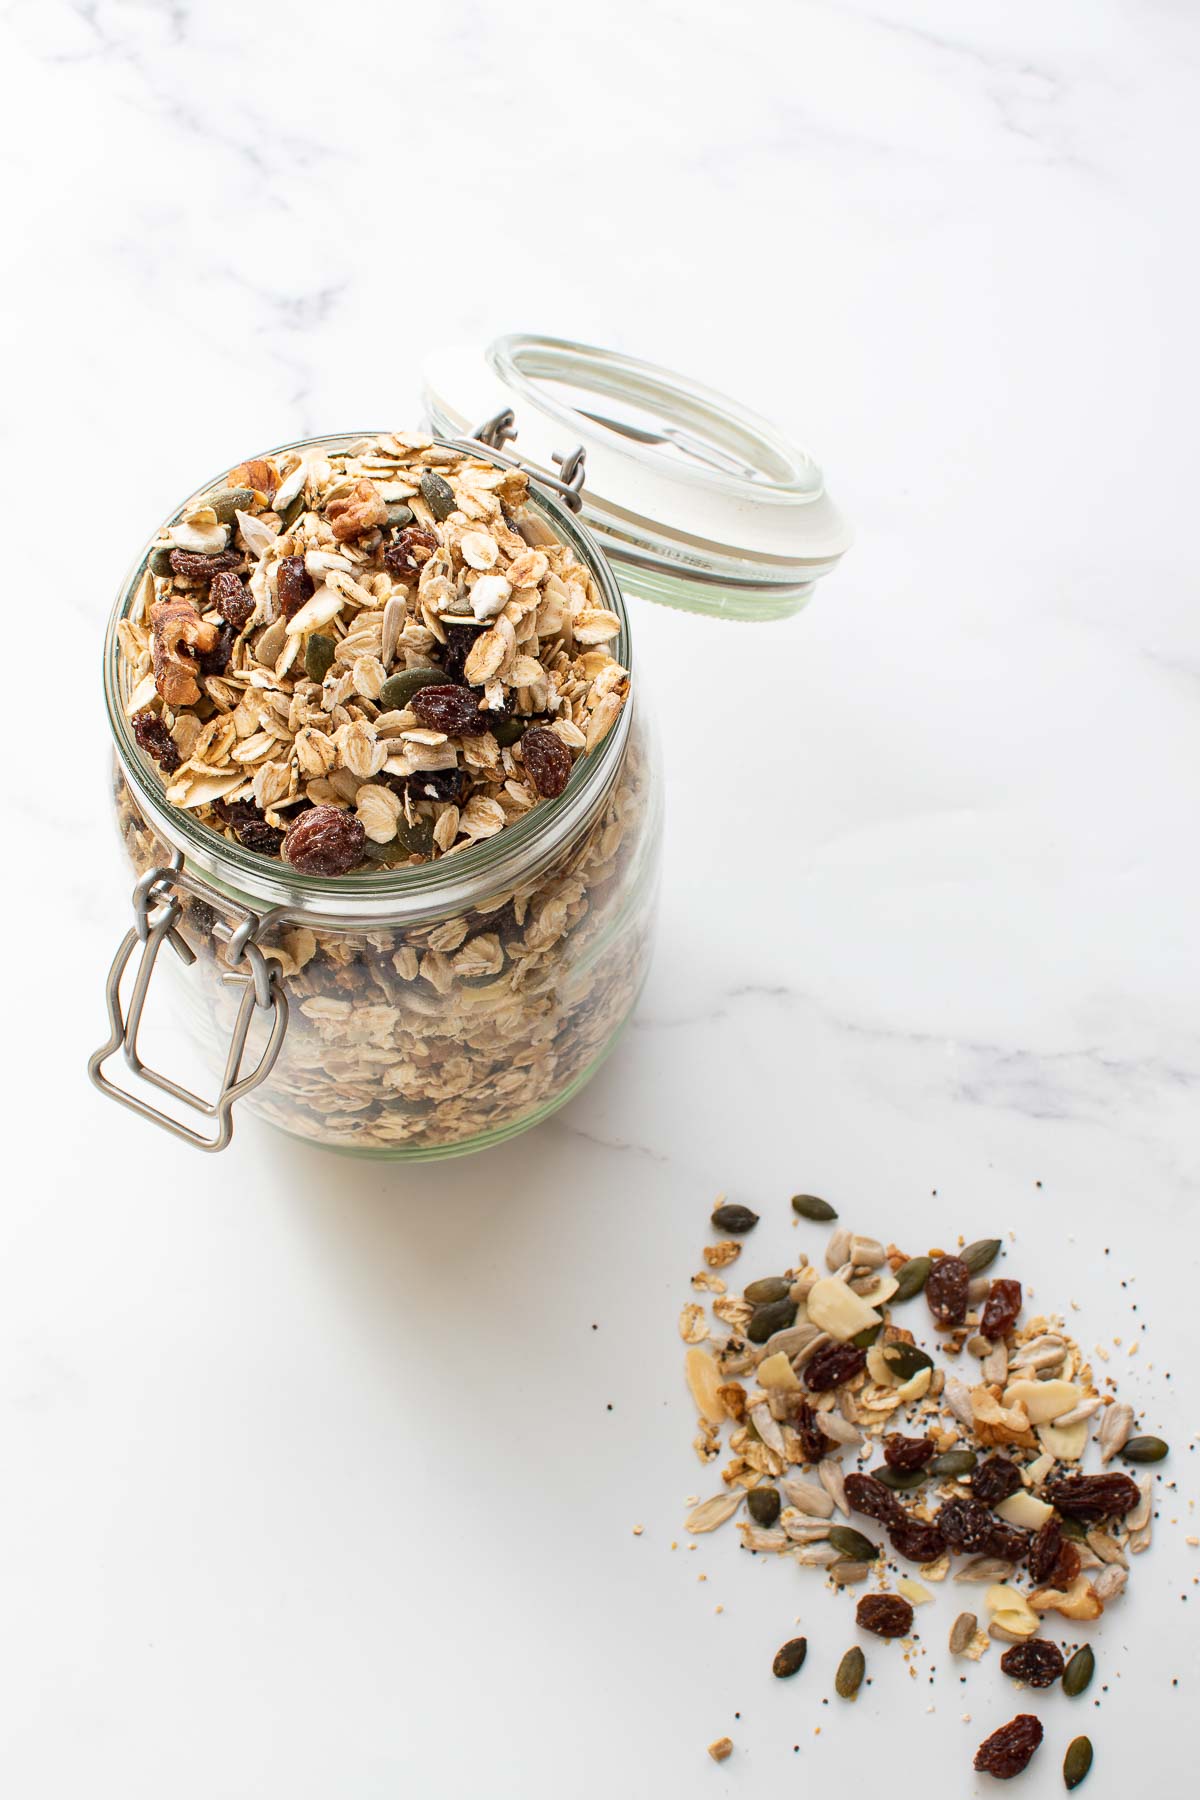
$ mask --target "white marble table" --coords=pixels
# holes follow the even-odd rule
[[[786,1196],[799,1186],[829,1194],[858,1227],[888,1236],[1016,1233],[1010,1261],[1046,1302],[1076,1300],[1087,1341],[1146,1333],[1133,1391],[1176,1444],[1161,1539],[1100,1633],[1104,1704],[1042,1702],[1049,1740],[1021,1792],[1056,1794],[1065,1738],[1087,1728],[1098,1747],[1091,1796],[1129,1792],[1194,1742],[1200,1554],[1182,1539],[1195,1479],[1197,1001],[1195,789],[1200,750],[1195,503],[1197,255],[1193,221],[1200,24],[1183,5],[720,4],[247,6],[28,0],[4,9],[7,508],[32,550],[9,564],[9,647],[44,632],[47,657],[13,679],[6,836],[21,840],[9,889],[10,1177],[0,1232],[0,1786],[19,1799],[223,1800],[790,1792],[933,1791],[896,1761],[895,1744],[916,1747],[944,1793],[971,1793],[974,1744],[1021,1705],[994,1665],[912,1683],[883,1649],[853,1717],[820,1704],[851,1628],[847,1603],[721,1539],[675,1553],[684,1497],[712,1481],[694,1462],[675,1322],[718,1189],[759,1208],[758,1272],[793,1250]],[[687,369],[772,414],[814,449],[860,537],[801,620],[754,630],[638,608],[639,655],[654,687],[671,789],[661,946],[624,1051],[556,1123],[484,1160],[402,1172],[305,1152],[246,1122],[226,1158],[201,1159],[103,1104],[83,1077],[127,892],[107,811],[98,644],[129,551],[193,481],[251,449],[310,431],[411,420],[423,345],[524,327],[577,336]],[[799,1614],[813,1647],[797,1683],[771,1683],[768,1660]],[[39,532],[70,570],[41,584]],[[738,1751],[717,1770],[703,1746],[728,1730]],[[949,1596],[927,1630],[941,1649]]]

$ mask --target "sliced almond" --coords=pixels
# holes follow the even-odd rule
[[[699,1414],[711,1424],[720,1424],[728,1415],[721,1398],[722,1375],[712,1357],[704,1349],[692,1348],[687,1353],[685,1363],[687,1382]]]
[[[1036,1531],[1053,1515],[1054,1508],[1027,1491],[1020,1490],[1007,1498],[993,1509],[999,1516],[1012,1525]]]
[[[882,1323],[879,1314],[843,1282],[832,1277],[826,1277],[817,1281],[809,1291],[807,1306],[810,1321],[839,1341],[845,1341],[863,1331]]]
[[[900,1577],[896,1583],[896,1590],[914,1606],[931,1602],[932,1596],[922,1584],[909,1577]]]
[[[756,1377],[760,1385],[765,1389],[777,1389],[792,1390],[799,1389],[800,1385],[787,1354],[780,1350],[759,1364],[756,1371]]]
[[[1060,1416],[1074,1410],[1082,1398],[1081,1392],[1073,1383],[1059,1379],[1040,1381],[1020,1379],[1009,1383],[1004,1393],[1005,1404],[1010,1407],[1022,1406],[1030,1423],[1036,1425],[1050,1423]]]
[[[1064,1427],[1053,1424],[1045,1424],[1037,1427],[1037,1437],[1044,1450],[1060,1462],[1074,1462],[1080,1460],[1088,1440],[1088,1423],[1086,1420],[1076,1424]]]

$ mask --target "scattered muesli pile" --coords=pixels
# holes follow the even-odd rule
[[[169,801],[259,855],[281,858],[301,873],[328,875],[430,860],[470,848],[564,791],[578,757],[599,747],[628,697],[629,675],[608,649],[622,628],[585,567],[526,507],[526,474],[411,434],[392,435],[245,462],[161,535],[120,635],[131,719],[140,748],[159,767]]]
[[[985,1625],[973,1611],[960,1611],[949,1633],[951,1654],[977,1661],[999,1640],[1002,1673],[1034,1689],[1060,1681],[1069,1697],[1083,1693],[1093,1677],[1095,1654],[1084,1644],[1067,1661],[1058,1644],[1040,1634],[1052,1616],[1078,1623],[1096,1620],[1126,1587],[1131,1560],[1151,1542],[1154,1465],[1169,1454],[1163,1439],[1134,1433],[1135,1411],[1093,1367],[1059,1316],[1023,1317],[1022,1283],[990,1272],[1003,1247],[999,1238],[916,1255],[840,1226],[835,1209],[817,1196],[797,1195],[791,1204],[800,1219],[836,1225],[819,1262],[802,1253],[782,1274],[758,1277],[734,1293],[727,1278],[758,1218],[746,1207],[718,1203],[694,1290],[710,1295],[717,1334],[698,1301],[685,1305],[680,1318],[688,1386],[700,1416],[696,1452],[706,1464],[729,1452],[719,1493],[695,1506],[685,1521],[690,1534],[712,1531],[746,1509],[738,1527],[745,1548],[825,1570],[838,1588],[873,1583],[857,1603],[856,1623],[877,1637],[911,1641],[915,1608],[932,1600],[928,1586],[947,1580],[983,1587]],[[1024,1713],[988,1737],[975,1756],[975,1769],[1006,1779],[1024,1769],[1043,1738],[1041,1722]],[[867,1666],[860,1646],[843,1656],[834,1685],[842,1699],[856,1695]],[[1091,1767],[1091,1744],[1081,1737],[1068,1749],[1063,1781],[1075,1787]],[[793,1676],[806,1660],[807,1640],[792,1639],[775,1654],[774,1675]],[[926,1336],[963,1371],[949,1374],[917,1339],[923,1309]],[[872,1519],[888,1543],[838,1521]],[[888,1553],[915,1568],[920,1580],[887,1563]],[[1099,1469],[1085,1474],[1080,1467],[1094,1446]],[[1119,1458],[1136,1473],[1110,1468]]]

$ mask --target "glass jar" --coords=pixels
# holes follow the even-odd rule
[[[119,638],[121,624],[138,605],[151,544],[147,544],[118,596],[106,637],[104,673],[119,833],[136,876],[134,919],[109,972],[110,1037],[89,1064],[93,1080],[114,1099],[206,1150],[227,1145],[237,1101],[296,1137],[370,1156],[423,1159],[483,1149],[541,1121],[578,1091],[609,1053],[632,1010],[649,965],[660,857],[663,796],[647,708],[639,688],[627,604],[604,550],[580,519],[583,452],[520,460],[531,476],[525,519],[573,550],[622,626],[611,651],[631,674],[631,698],[596,749],[580,758],[566,790],[473,847],[429,863],[334,878],[306,875],[228,840],[167,801],[158,771],[137,746]],[[761,421],[661,371],[553,340],[505,339],[488,351],[489,368],[504,368],[536,419],[543,373],[597,378],[607,412],[613,410],[619,372],[644,422],[647,393],[658,387],[661,420],[685,448],[668,439],[668,466],[642,483],[661,495],[698,477],[702,487],[742,488],[754,480],[751,455],[770,465],[762,480],[778,496],[784,453]],[[760,617],[797,609],[810,592],[819,561],[721,543],[717,565],[684,520],[640,520],[626,503],[588,496],[650,598],[743,614],[757,597]],[[154,970],[172,968],[189,1035],[220,1078],[216,1098],[208,1102],[145,1063],[137,1045]],[[511,465],[512,409],[464,431],[447,415],[444,387],[427,379],[426,408],[437,442]],[[170,1112],[144,1092],[116,1085],[105,1066],[118,1051],[141,1082],[175,1102]],[[648,428],[627,418],[600,422],[619,460]],[[277,452],[347,449],[370,433],[344,433],[283,446]],[[221,480],[205,483],[171,518],[195,507]],[[804,465],[805,505],[824,502]],[[669,418],[666,391],[686,396]]]

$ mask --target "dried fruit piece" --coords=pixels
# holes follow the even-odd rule
[[[1022,1487],[1022,1478],[1018,1467],[1004,1456],[991,1456],[976,1467],[969,1480],[973,1496],[988,1505],[993,1506],[1009,1497]]]
[[[522,758],[538,793],[543,798],[555,798],[563,792],[570,778],[572,763],[570,751],[557,734],[540,726],[526,731],[522,739]]]
[[[173,773],[180,765],[182,759],[169,731],[160,717],[152,711],[146,710],[136,714],[132,721],[135,737],[139,747],[153,759],[166,774]]]
[[[844,1699],[853,1699],[859,1690],[865,1675],[865,1655],[860,1646],[853,1646],[843,1655],[836,1672],[834,1684],[837,1695]]]
[[[976,1752],[973,1765],[976,1771],[990,1774],[1000,1779],[1010,1779],[1024,1770],[1042,1741],[1043,1729],[1040,1720],[1033,1715],[1021,1714],[989,1736]]]
[[[897,1288],[892,1298],[894,1302],[899,1303],[912,1298],[923,1289],[932,1268],[932,1260],[926,1256],[919,1256],[906,1261],[896,1272]]]
[[[925,1295],[932,1314],[942,1325],[959,1326],[965,1318],[968,1302],[971,1273],[961,1258],[952,1255],[941,1257],[934,1262],[925,1284]]]
[[[1143,1435],[1128,1439],[1120,1452],[1122,1459],[1131,1462],[1141,1464],[1151,1463],[1163,1460],[1169,1453],[1169,1447],[1165,1440],[1152,1435]]]
[[[888,1467],[899,1472],[911,1472],[925,1467],[935,1455],[936,1445],[928,1438],[907,1437],[901,1434],[888,1434],[884,1440],[884,1458]]]
[[[888,1526],[905,1517],[904,1510],[891,1492],[873,1475],[855,1472],[845,1476],[845,1490],[852,1509]]]
[[[991,1285],[980,1323],[980,1333],[994,1343],[1004,1339],[1013,1328],[1020,1311],[1022,1302],[1022,1289],[1019,1281],[998,1278]]]
[[[452,769],[419,771],[404,779],[404,789],[413,801],[460,802],[465,798],[468,782],[467,771],[457,767]]]
[[[1063,1769],[1064,1786],[1069,1791],[1080,1785],[1089,1772],[1093,1761],[1093,1748],[1089,1738],[1084,1734],[1071,1741],[1064,1758]]]
[[[826,1201],[818,1196],[806,1194],[799,1194],[792,1197],[791,1204],[794,1211],[800,1216],[816,1222],[826,1222],[834,1220],[838,1217],[837,1211]]]
[[[728,1232],[735,1236],[747,1234],[759,1222],[759,1215],[742,1205],[734,1203],[724,1203],[715,1208],[711,1216],[711,1223],[716,1229]]]
[[[799,1439],[806,1462],[818,1463],[827,1457],[833,1446],[831,1441],[821,1429],[818,1415],[808,1402],[800,1401],[788,1412]]]
[[[1001,1657],[1000,1666],[1004,1673],[1035,1688],[1048,1688],[1061,1677],[1064,1671],[1064,1660],[1059,1646],[1050,1640],[1034,1637],[1011,1647]]]
[[[230,550],[207,554],[172,547],[167,558],[171,572],[185,579],[211,582],[215,577],[238,567],[242,561],[240,553]]]
[[[315,584],[305,565],[304,556],[292,555],[282,559],[278,565],[277,580],[277,597],[281,613],[286,620],[292,618],[315,592]]]
[[[1061,1512],[1077,1519],[1094,1522],[1125,1514],[1136,1506],[1141,1496],[1138,1486],[1129,1476],[1117,1473],[1090,1476],[1080,1475],[1054,1478],[1043,1485],[1043,1496]]]
[[[991,1542],[998,1523],[987,1506],[973,1498],[955,1498],[943,1504],[936,1516],[936,1522],[947,1544],[967,1554],[986,1553],[1001,1555],[1000,1551],[991,1551]]]
[[[778,1491],[772,1484],[763,1484],[751,1490],[747,1497],[747,1509],[757,1525],[768,1528],[774,1525],[779,1517],[781,1509],[781,1499]]]
[[[290,825],[284,841],[284,858],[296,870],[304,874],[337,875],[347,873],[362,859],[365,831],[360,819],[334,805],[322,804],[301,813]]]
[[[197,658],[197,667],[200,673],[206,676],[219,675],[223,674],[227,668],[232,655],[237,635],[233,626],[223,622],[216,630],[215,641],[209,650],[200,653]]]
[[[426,527],[415,525],[405,526],[385,549],[383,555],[384,568],[398,581],[410,586],[419,579],[421,566],[440,545],[436,533]],[[474,639],[474,632],[470,632],[468,646]]]
[[[409,708],[426,727],[455,737],[476,736],[486,733],[489,728],[488,713],[479,709],[478,695],[471,689],[453,685],[424,685],[413,693],[408,702]]]
[[[866,1356],[864,1351],[849,1343],[831,1343],[816,1353],[805,1366],[803,1373],[804,1382],[810,1391],[827,1391],[852,1379],[865,1368]],[[765,1311],[775,1309],[759,1309]]]
[[[449,517],[458,508],[453,489],[446,479],[432,470],[427,470],[420,475],[419,484],[424,499],[437,520],[442,521]]]
[[[240,632],[255,611],[255,601],[248,592],[240,576],[228,570],[215,575],[210,588],[210,602],[233,629]]]
[[[906,1636],[911,1632],[914,1614],[910,1603],[896,1595],[884,1594],[874,1594],[861,1597],[856,1608],[856,1620],[860,1627],[882,1637],[891,1638]]]
[[[959,1252],[960,1258],[967,1266],[972,1276],[977,1276],[987,1269],[996,1258],[1002,1247],[1002,1241],[997,1238],[977,1240]]]
[[[888,1526],[889,1540],[894,1550],[906,1559],[922,1564],[936,1561],[946,1551],[946,1542],[936,1523],[920,1519],[902,1511],[902,1516],[892,1521]]]
[[[1036,1585],[1064,1589],[1068,1588],[1079,1572],[1081,1562],[1079,1550],[1065,1538],[1064,1520],[1053,1514],[1038,1530],[1029,1549],[1027,1565],[1030,1576]]]
[[[1063,1691],[1068,1697],[1076,1698],[1086,1691],[1093,1678],[1095,1670],[1095,1655],[1090,1645],[1081,1645],[1067,1662],[1062,1678]]]
[[[773,1674],[778,1678],[787,1678],[796,1674],[803,1665],[807,1652],[807,1640],[803,1636],[788,1641],[777,1651],[772,1664]]]
[[[247,849],[268,856],[278,856],[285,837],[284,832],[268,824],[259,808],[250,801],[240,801],[224,806],[223,814],[238,841]]]

